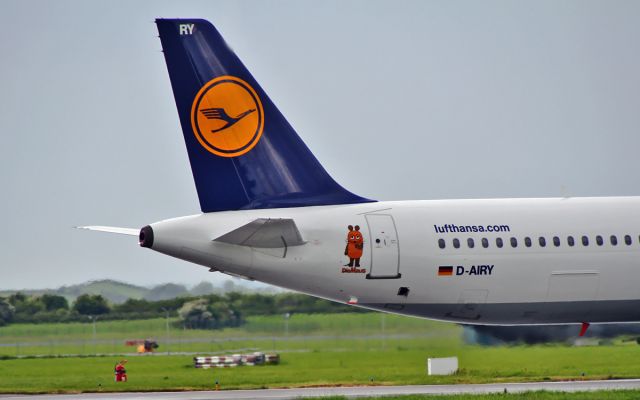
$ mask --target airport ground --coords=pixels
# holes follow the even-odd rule
[[[294,315],[287,320],[280,316],[252,317],[243,327],[218,331],[170,329],[167,337],[165,320],[122,321],[96,322],[95,336],[92,324],[60,324],[16,325],[0,328],[0,389],[0,393],[67,393],[92,392],[213,390],[217,381],[222,389],[251,389],[291,387],[434,384],[611,379],[640,377],[640,346],[633,341],[620,338],[600,345],[578,346],[563,344],[524,346],[483,346],[465,343],[460,326],[398,316],[373,313],[369,314]],[[242,367],[204,370],[193,368],[192,356],[196,354],[228,354],[258,351],[281,353],[281,364],[276,366]],[[456,355],[460,361],[460,372],[452,376],[427,376],[426,358]],[[126,355],[134,350],[124,345],[127,339],[156,338],[161,346],[157,354],[140,356]],[[113,382],[113,364],[124,357],[128,359],[129,383]]]
[[[640,396],[640,391],[631,390],[633,391],[603,391],[587,392],[569,393],[547,392],[529,392],[513,394],[484,394],[462,395],[447,395],[443,400],[495,400],[499,399],[512,400],[518,399],[519,400],[637,400]],[[428,400],[443,399],[443,395],[408,395],[406,396],[372,397],[368,398],[360,398],[360,400],[371,400],[375,399],[394,400]],[[318,398],[315,400],[346,400],[346,397],[337,396],[335,397],[326,397]]]

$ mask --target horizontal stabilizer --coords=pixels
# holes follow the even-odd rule
[[[78,226],[74,228],[80,229],[84,229],[88,230],[105,232],[112,233],[128,235],[133,236],[138,236],[140,232],[140,229],[126,228],[118,227],[100,226]]]
[[[253,221],[245,225],[215,239],[214,241],[243,246],[262,248],[285,248],[291,246],[296,246],[305,244],[295,223],[292,219],[271,219],[261,218]]]

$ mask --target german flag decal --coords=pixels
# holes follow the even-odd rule
[[[439,266],[438,271],[438,276],[452,276],[453,274],[453,266]]]

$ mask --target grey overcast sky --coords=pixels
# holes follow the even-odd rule
[[[170,281],[189,284],[227,279],[200,267],[139,248],[134,238],[71,229],[76,225],[107,225],[137,227],[166,218],[200,212],[164,60],[153,20],[157,17],[200,17],[212,21],[321,162],[342,185],[363,196],[384,200],[459,198],[640,195],[640,1],[313,1],[0,1],[0,6],[0,204],[3,216],[0,231],[0,289],[43,288],[107,277],[147,285]]]

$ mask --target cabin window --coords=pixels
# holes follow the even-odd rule
[[[596,237],[596,242],[598,246],[602,246],[604,242],[602,236],[598,235]]]
[[[455,238],[453,240],[453,244],[454,248],[458,249],[460,247],[460,243],[459,239]]]
[[[526,237],[525,236],[524,241],[526,247],[531,247],[532,243],[531,239],[529,238],[531,237]]]
[[[632,244],[632,240],[630,235],[626,235],[625,234],[624,239],[626,245],[630,245]]]
[[[556,236],[554,236],[553,239],[553,243],[555,247],[559,247],[560,245],[560,238]]]
[[[446,243],[444,239],[440,238],[438,241],[438,244],[440,249],[444,249],[446,247]]]
[[[588,246],[589,244],[589,240],[587,236],[582,236],[581,239],[583,246]]]
[[[517,246],[517,239],[515,237],[511,237],[510,240],[511,246],[514,248],[518,247]]]
[[[546,239],[543,237],[539,237],[539,243],[540,247],[545,247],[546,245]]]
[[[575,241],[573,237],[572,236],[568,236],[567,238],[567,242],[570,247],[573,247],[575,245]]]
[[[611,235],[610,238],[611,245],[616,246],[618,243],[617,237],[615,235]]]
[[[489,242],[487,238],[482,238],[481,243],[482,241],[482,247],[484,248],[488,248],[489,244]]]
[[[469,238],[468,237],[467,242],[469,248],[474,248],[475,242],[474,244],[474,240],[473,238]]]
[[[503,242],[502,238],[496,238],[496,245],[498,248],[502,248],[503,246]]]

